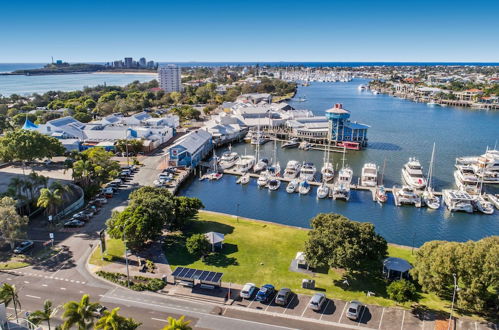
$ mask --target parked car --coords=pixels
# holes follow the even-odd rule
[[[105,188],[103,191],[104,196],[107,198],[112,198],[113,196],[113,189],[111,188]]]
[[[313,295],[309,303],[309,308],[310,308],[315,311],[319,311],[323,308],[322,307],[326,301],[326,295],[323,293],[317,293]]]
[[[91,215],[90,215],[84,211],[80,211],[72,216],[72,218],[83,221],[87,221],[90,220]]]
[[[104,315],[104,311],[108,308],[100,304],[97,304],[94,314],[95,316],[99,317]]]
[[[248,299],[250,299],[253,295],[256,290],[256,288],[255,284],[251,283],[246,283],[240,293],[241,298]]]
[[[357,320],[359,318],[360,314],[361,311],[364,306],[359,301],[353,300],[354,301],[350,301],[347,311],[346,315],[349,319],[353,320]]]
[[[64,227],[81,227],[85,225],[85,222],[80,220],[74,219],[73,219],[64,223]]]
[[[95,201],[101,204],[105,204],[107,203],[107,199],[105,198],[96,198]]]
[[[266,284],[261,287],[256,296],[256,300],[262,302],[266,302],[271,298],[275,291],[275,289],[273,285],[269,284]]]
[[[21,254],[26,252],[33,248],[34,246],[34,242],[29,240],[27,240],[22,242],[12,251],[17,254]]]
[[[282,306],[287,305],[292,295],[292,291],[288,288],[283,288],[278,291],[278,292],[275,299],[275,303]]]

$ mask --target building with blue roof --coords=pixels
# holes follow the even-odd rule
[[[344,146],[350,149],[359,149],[366,146],[368,140],[367,135],[368,125],[350,121],[350,111],[343,108],[342,104],[336,103],[333,108],[326,110],[326,118],[329,120],[331,129],[331,140],[340,146]]]
[[[22,129],[29,130],[36,130],[38,129],[38,125],[37,125],[32,122],[31,122],[27,117],[26,120],[22,128]]]
[[[212,135],[208,131],[201,129],[189,133],[180,139],[173,145],[169,148],[169,164],[172,166],[196,167],[202,159],[206,157],[211,151],[213,147]]]

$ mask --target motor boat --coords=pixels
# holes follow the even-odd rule
[[[419,161],[415,158],[409,158],[409,161],[403,166],[402,171],[402,177],[405,183],[409,186],[413,188],[421,190],[425,188],[427,183],[426,179],[424,176],[422,167]]]
[[[440,207],[440,201],[439,197],[435,195],[432,189],[428,189],[426,190],[425,190],[422,196],[422,199],[426,206],[430,208],[431,209],[439,209]]]
[[[396,206],[405,205],[411,205],[420,206],[421,204],[421,199],[417,194],[414,188],[410,186],[405,185],[400,188],[399,188],[395,186],[393,188],[393,192],[395,204]]]
[[[261,159],[257,161],[253,168],[253,170],[256,174],[257,173],[266,169],[269,163],[269,160],[266,158],[261,158]]]
[[[306,163],[308,162],[304,163],[300,170],[300,180],[305,181],[313,181],[315,178],[316,168],[313,163]]]
[[[270,141],[270,138],[262,132],[260,131],[258,131],[252,135],[251,140],[251,144],[256,145],[262,145]]]
[[[268,185],[269,190],[274,191],[278,190],[281,184],[281,181],[276,178],[273,178],[268,181]]]
[[[456,165],[456,169],[454,172],[454,177],[456,186],[461,190],[473,195],[479,194],[480,190],[479,185],[479,178],[474,172],[473,168],[469,165]]]
[[[306,141],[302,141],[299,145],[299,149],[307,151],[311,149],[312,148],[312,144]]]
[[[255,157],[251,155],[243,155],[245,156],[241,156],[236,165],[237,170],[242,173],[246,173],[247,172],[251,169],[253,168],[255,161]]]
[[[208,179],[211,180],[218,180],[222,178],[223,177],[223,173],[219,172],[211,172],[213,173],[209,173]]]
[[[269,180],[268,173],[266,172],[262,172],[258,178],[257,181],[257,185],[260,187],[264,187],[268,184]]]
[[[494,205],[490,202],[483,197],[485,196],[480,195],[479,196],[475,198],[473,202],[475,209],[482,213],[489,215],[493,214],[494,212]]]
[[[322,168],[321,171],[322,177],[324,181],[329,182],[333,180],[334,178],[334,167],[332,163],[326,162]]]
[[[219,161],[219,165],[222,170],[228,169],[236,165],[237,162],[239,158],[239,155],[235,152],[225,151],[222,155]]]
[[[377,185],[378,175],[377,170],[377,166],[373,163],[365,163],[362,169],[361,176],[361,185],[367,187],[374,187]]]
[[[281,173],[281,168],[279,163],[277,162],[267,167],[267,172],[272,176],[279,177],[281,176],[280,171]]]
[[[338,172],[338,176],[336,181],[333,187],[333,199],[344,199],[348,201],[350,197],[350,187],[353,175],[353,172],[351,168],[347,166],[348,167],[342,167],[342,169]]]
[[[375,196],[376,201],[377,201],[381,203],[385,203],[387,200],[388,199],[386,191],[384,186],[382,185],[376,187]]]
[[[328,197],[329,193],[329,187],[325,184],[323,184],[319,186],[317,190],[317,198],[322,199]]]
[[[443,195],[443,199],[446,206],[449,211],[454,212],[460,211],[462,212],[473,213],[473,204],[472,206],[473,198],[469,194],[465,192],[460,190],[455,190],[445,189],[442,191]]]
[[[240,177],[236,182],[236,183],[244,185],[249,183],[250,179],[250,177],[249,173],[246,173]]]
[[[499,209],[499,194],[487,194],[486,196],[489,201],[498,209]]]
[[[292,138],[292,139],[286,142],[281,145],[281,148],[285,149],[294,148],[298,147],[300,144],[300,142],[298,138]]]
[[[301,168],[301,164],[297,161],[293,160],[289,160],[287,164],[283,174],[283,177],[286,179],[293,179],[297,177],[299,173]]]
[[[309,193],[311,188],[311,185],[306,181],[301,181],[299,184],[298,190],[299,194],[304,195]]]
[[[286,188],[286,192],[288,193],[292,193],[296,192],[297,189],[299,185],[299,181],[295,180],[293,180],[289,182]]]

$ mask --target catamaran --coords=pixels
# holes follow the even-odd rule
[[[473,199],[469,194],[463,191],[457,190],[444,189],[442,192],[443,194],[443,199],[446,206],[449,211],[454,212],[459,211],[463,212],[472,213],[473,211],[473,207],[472,203]]]

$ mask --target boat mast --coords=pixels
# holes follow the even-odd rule
[[[384,159],[382,174],[381,177],[381,185],[383,185],[384,175],[384,173],[386,165],[386,156]]]
[[[432,176],[433,168],[434,157],[435,149],[435,143],[434,141],[431,157],[430,164],[428,172],[428,178],[427,191],[430,191],[431,189]]]

